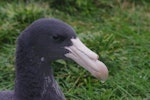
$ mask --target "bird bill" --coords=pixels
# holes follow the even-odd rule
[[[94,76],[102,81],[105,81],[107,79],[108,75],[108,70],[105,64],[97,59],[99,58],[98,55],[94,52],[92,51],[88,48],[81,42],[79,38],[72,38],[71,40],[73,45],[68,47],[65,47],[65,49],[69,50],[69,53],[65,54],[65,56],[73,60],[81,66],[87,70]]]

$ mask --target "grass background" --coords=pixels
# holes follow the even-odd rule
[[[150,34],[150,2],[147,0],[97,0],[93,1],[91,0],[87,0],[83,1],[79,0],[62,0],[61,2],[57,0],[50,0],[52,1],[44,0],[31,1],[27,0],[9,0],[5,1],[1,0],[0,7],[0,90],[13,89],[14,87],[15,71],[14,67],[15,43],[17,37],[21,31],[35,20],[43,17],[56,18],[60,19],[66,22],[72,26],[76,31],[80,39],[91,49],[100,55],[100,60],[104,62],[107,66],[109,70],[109,76],[108,80],[104,83],[100,83],[100,81],[91,76],[89,72],[80,67],[74,62],[64,61],[60,60],[53,63],[53,67],[55,71],[56,80],[57,80],[67,99],[68,100],[150,100]]]

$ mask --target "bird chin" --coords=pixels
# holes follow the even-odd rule
[[[72,38],[71,40],[73,45],[68,47],[65,47],[65,49],[69,50],[69,53],[66,53],[65,56],[73,60],[81,66],[87,70],[94,76],[102,81],[105,81],[107,79],[108,75],[108,70],[105,64],[102,62],[98,60],[98,55],[86,47],[79,39],[80,38]]]

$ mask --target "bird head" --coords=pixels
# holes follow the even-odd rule
[[[62,21],[55,19],[46,18],[42,18],[34,22],[28,27],[23,31],[19,38],[26,42],[25,45],[31,45],[32,48],[34,52],[43,57],[49,61],[53,61],[59,59],[70,59],[74,61],[81,66],[87,70],[94,76],[99,79],[104,81],[107,79],[108,75],[108,70],[105,64],[102,62],[98,60],[99,56],[84,45],[77,36],[75,32],[72,27]]]

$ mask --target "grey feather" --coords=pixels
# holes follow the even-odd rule
[[[14,91],[1,91],[0,94],[0,100],[15,100],[13,99],[14,95]]]

